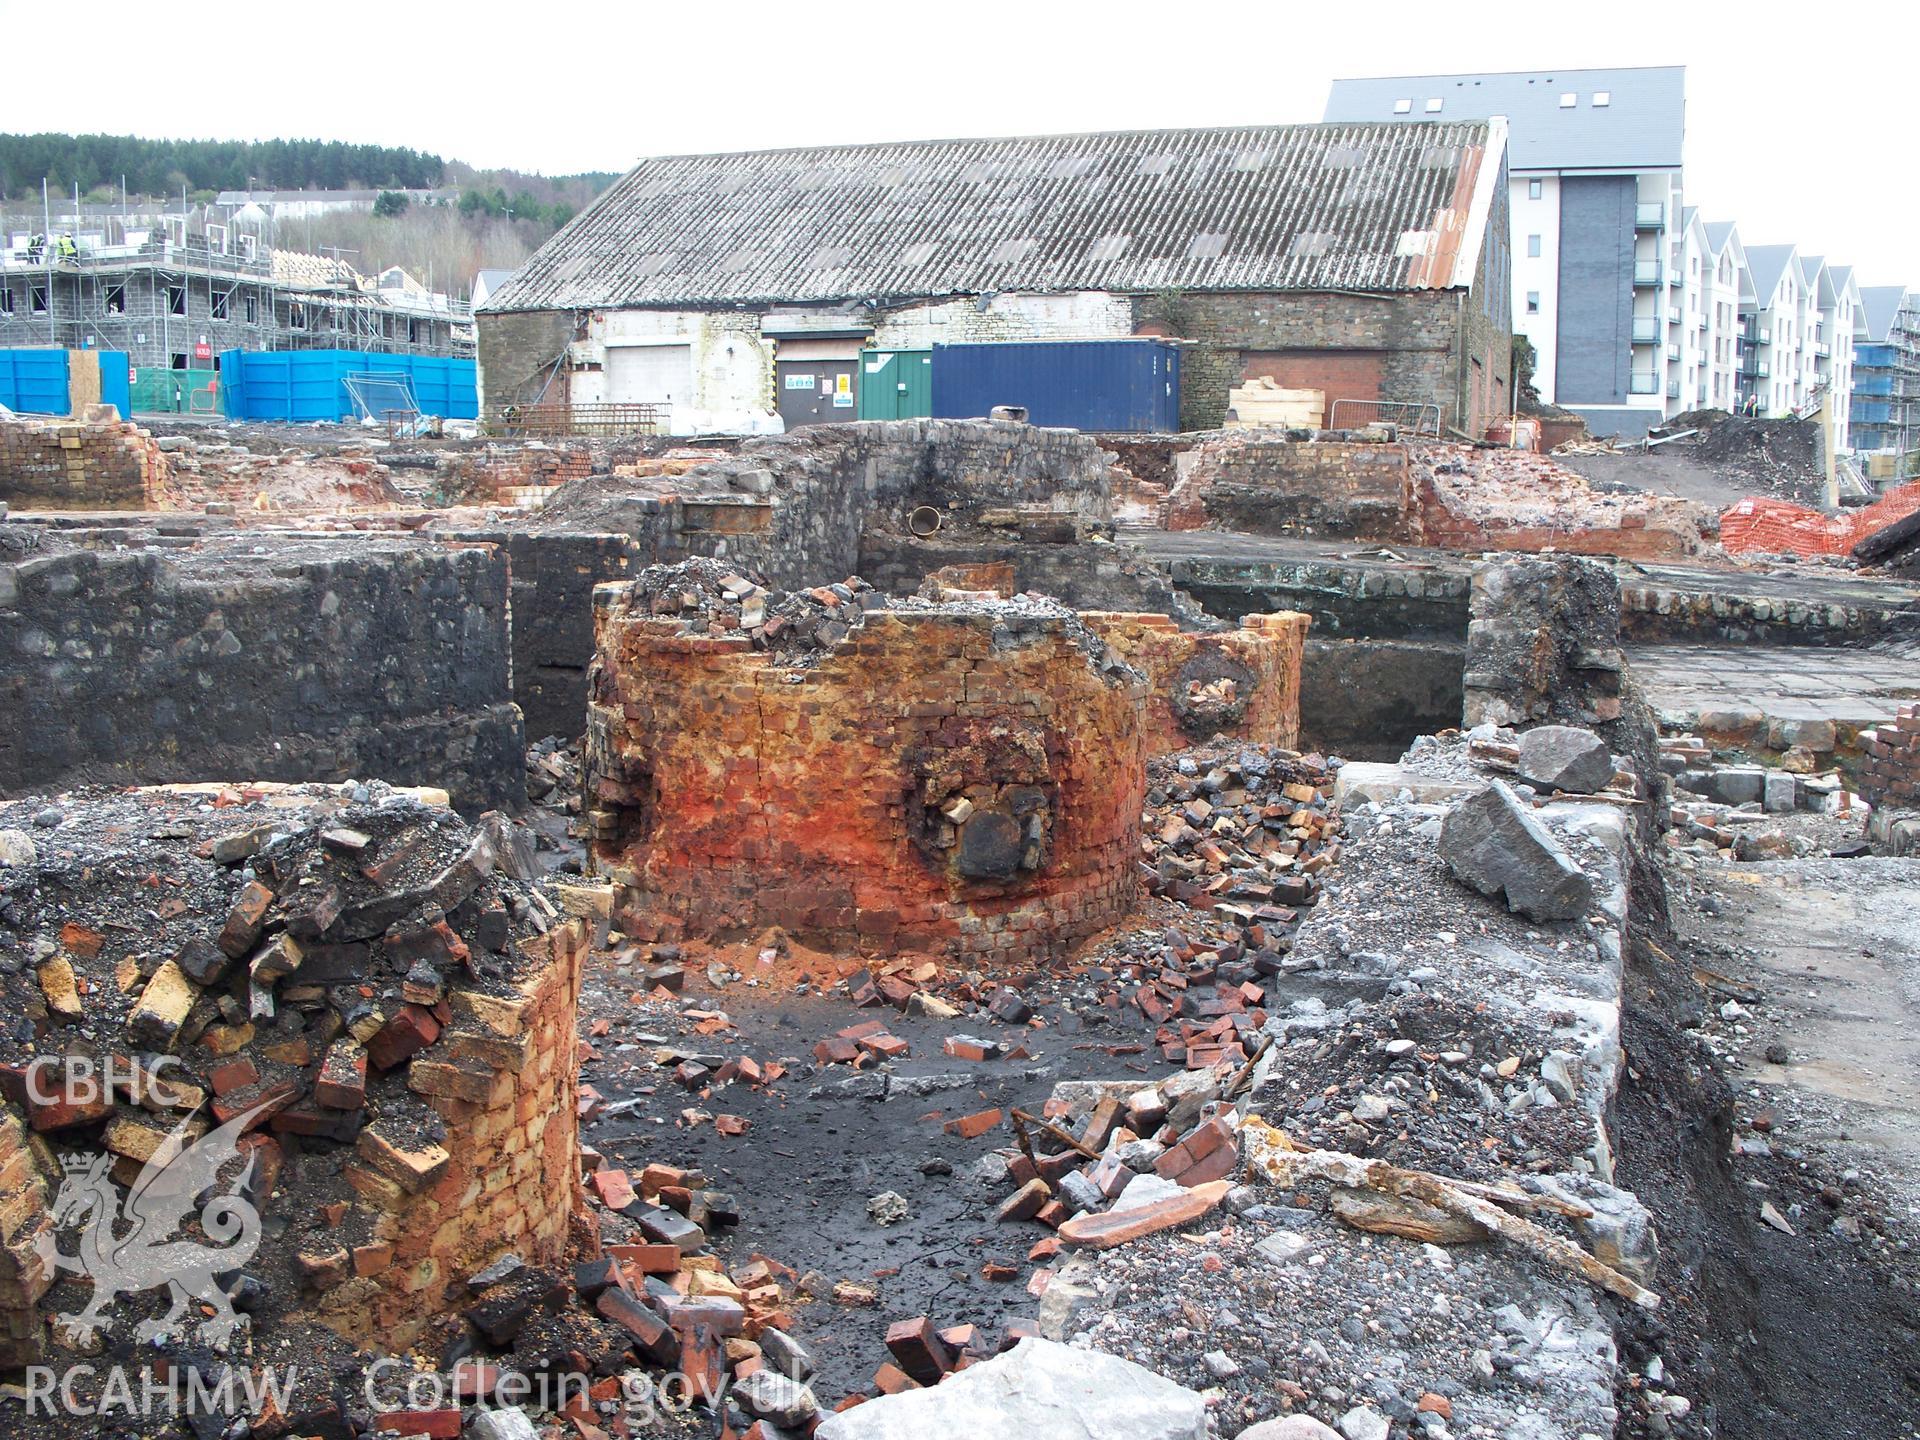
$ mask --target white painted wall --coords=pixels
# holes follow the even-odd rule
[[[568,354],[575,370],[570,377],[570,396],[576,404],[605,403],[619,398],[609,392],[607,370],[608,350],[632,346],[681,345],[689,348],[692,394],[683,401],[675,397],[668,433],[759,433],[779,429],[772,388],[772,343],[760,337],[758,314],[627,310],[593,312],[589,319],[587,338],[573,343]]]
[[[1001,294],[983,303],[970,297],[912,306],[875,315],[874,342],[881,349],[920,349],[939,343],[969,343],[986,341],[1125,338],[1133,334],[1132,304],[1128,299],[1100,292],[1076,292],[1056,295]]]
[[[1544,401],[1555,401],[1560,217],[1559,178],[1555,175],[1511,176],[1510,182],[1513,294],[1513,329],[1530,340],[1537,356],[1535,385]],[[1529,236],[1541,236],[1541,255],[1529,256]],[[1538,293],[1539,312],[1528,313],[1528,294]],[[1541,193],[1537,199],[1530,193],[1537,183]]]

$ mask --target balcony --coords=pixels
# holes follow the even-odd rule
[[[1738,334],[1741,339],[1751,344],[1766,344],[1771,343],[1771,332],[1769,327],[1760,326],[1749,321],[1743,324]]]
[[[1659,230],[1665,227],[1665,207],[1660,201],[1637,204],[1635,215],[1635,228],[1639,230]]]
[[[1771,375],[1769,361],[1748,355],[1742,357],[1738,369],[1741,375],[1750,378],[1767,378]]]
[[[1658,287],[1662,282],[1662,265],[1658,259],[1634,261],[1633,284],[1636,287]]]
[[[1660,376],[1651,372],[1631,373],[1629,383],[1629,393],[1637,395],[1658,395],[1661,390]]]
[[[1667,319],[1670,324],[1680,324],[1683,317],[1682,307],[1676,304],[1668,306]]]
[[[1668,345],[1666,349],[1666,357],[1669,362],[1678,362],[1681,357],[1681,348],[1677,345]]]
[[[1815,356],[1822,359],[1830,358],[1831,354],[1831,346],[1826,343],[1817,343],[1813,348]]]
[[[1632,321],[1631,337],[1634,344],[1655,344],[1660,340],[1661,325],[1658,316],[1635,316]]]
[[[1667,398],[1677,400],[1681,393],[1681,382],[1677,379],[1668,381],[1666,389]]]

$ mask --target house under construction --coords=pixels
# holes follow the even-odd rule
[[[474,353],[471,320],[467,303],[428,290],[397,267],[370,278],[338,258],[270,248],[256,237],[213,225],[195,228],[168,221],[154,228],[46,237],[12,233],[0,251],[0,348],[35,346],[126,351],[135,368],[213,369],[222,350],[352,349],[371,352],[466,356]]]

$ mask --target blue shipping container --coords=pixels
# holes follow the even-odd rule
[[[933,350],[932,415],[945,418],[983,417],[999,405],[1025,406],[1034,425],[1117,432],[1175,432],[1179,429],[1179,347],[1160,339],[1142,338],[1117,340],[1024,342],[936,345]]]
[[[478,415],[477,377],[475,360],[446,357],[380,354],[335,350],[264,352],[229,350],[221,358],[221,380],[227,416],[232,419],[293,422],[348,421],[358,418],[344,379],[349,375],[398,373],[408,376],[420,413],[451,419],[475,419]]]
[[[65,348],[41,348],[0,349],[0,405],[23,414],[65,415],[69,413],[69,358]]]

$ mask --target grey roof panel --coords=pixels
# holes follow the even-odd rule
[[[1744,246],[1749,270],[1754,282],[1755,293],[1762,307],[1771,304],[1775,292],[1789,262],[1795,255],[1795,248],[1792,244]]]
[[[1907,291],[1905,286],[1884,286],[1860,287],[1861,306],[1867,340],[1873,343],[1887,343],[1893,324]]]
[[[487,300],[483,310],[828,302],[1010,291],[1149,290],[1427,289],[1453,286],[1462,256],[1477,255],[1487,221],[1485,167],[1504,163],[1496,130],[1480,122],[1420,125],[1308,125],[923,142],[658,158],[643,161],[571,221]],[[823,269],[821,255],[845,258]]]
[[[1511,129],[1509,163],[1514,170],[1627,170],[1681,166],[1684,128],[1684,66],[1452,74],[1334,80],[1324,116],[1328,122],[1408,123],[1415,120],[1506,118]],[[1442,102],[1438,113],[1425,109],[1433,98]],[[1609,99],[1602,107],[1591,103],[1603,91]],[[1399,101],[1411,102],[1407,113],[1395,113]],[[1572,107],[1560,105],[1565,94],[1576,96]]]

